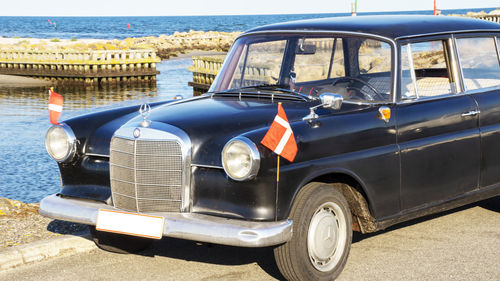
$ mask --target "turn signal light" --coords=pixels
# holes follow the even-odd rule
[[[386,106],[383,106],[379,108],[379,111],[378,118],[385,121],[386,123],[389,122],[389,121],[391,117],[391,110],[390,108]]]

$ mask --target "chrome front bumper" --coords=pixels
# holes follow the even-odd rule
[[[164,225],[163,236],[210,243],[246,247],[263,247],[281,244],[290,240],[292,236],[292,221],[288,220],[272,222],[258,222],[224,218],[207,215],[192,213],[152,213],[156,216],[162,216],[165,221]],[[98,209],[115,210],[120,210],[100,202],[60,197],[54,194],[44,198],[40,203],[39,213],[43,215],[55,219],[91,225],[96,225]]]

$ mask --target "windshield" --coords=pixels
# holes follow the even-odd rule
[[[327,92],[341,94],[345,100],[373,102],[389,101],[391,97],[391,89],[392,77],[391,68],[393,51],[388,43],[370,38],[347,36],[324,36],[297,34],[285,35],[254,35],[241,37],[236,41],[227,57],[223,67],[211,87],[209,92],[235,91],[243,89],[247,91],[264,89],[261,85],[274,86],[314,97]]]

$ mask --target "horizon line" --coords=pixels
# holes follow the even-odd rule
[[[231,14],[191,14],[169,15],[56,15],[58,16],[50,15],[0,15],[0,17],[177,17],[181,16],[185,17],[196,16],[250,16],[273,15],[307,15],[330,14],[351,14],[351,12],[330,12],[308,13],[286,13],[272,13],[238,14],[239,13]],[[409,12],[432,12],[432,9],[427,9],[425,10],[393,10],[387,11],[357,12],[358,15],[362,14],[379,13],[386,13]],[[500,9],[500,7],[483,7],[479,8],[465,8],[443,9],[438,9],[442,11],[465,10],[470,10],[493,9]]]

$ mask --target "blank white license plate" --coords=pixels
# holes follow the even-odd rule
[[[97,230],[144,237],[158,239],[162,238],[164,223],[164,218],[156,216],[137,214],[101,209],[98,212],[96,228]]]

